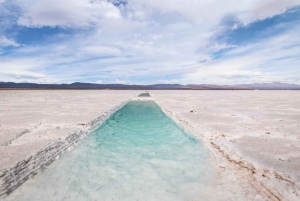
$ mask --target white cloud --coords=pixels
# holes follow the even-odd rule
[[[37,0],[18,0],[17,3],[23,12],[18,21],[20,25],[31,27],[50,26],[75,27],[106,26],[117,26],[121,30],[129,26],[133,26],[137,22],[155,25],[155,23],[162,24],[175,22],[179,20],[185,20],[200,25],[205,29],[214,27],[224,16],[233,14],[245,24],[261,19],[269,17],[282,13],[287,9],[300,4],[300,0],[268,0],[264,1],[258,0],[248,0],[236,2],[236,0],[212,0],[208,1],[188,0],[184,1],[180,0],[128,0],[127,4],[117,7],[106,0],[63,0],[45,0],[41,1]],[[127,26],[120,27],[124,22]]]
[[[126,84],[127,82],[127,81],[116,79],[113,81],[117,84]]]
[[[267,0],[263,1],[260,1],[260,2],[253,5],[251,9],[251,15],[254,20],[260,19],[264,19],[279,14],[284,13],[287,9],[300,4],[300,1],[298,0],[283,0],[285,1],[279,0]]]
[[[74,27],[88,27],[98,23],[102,18],[115,19],[122,18],[119,9],[114,6],[110,3],[105,1],[76,0],[63,0],[65,1],[57,0],[45,0],[41,1],[37,0],[19,0],[19,5],[23,12],[18,21],[18,24],[21,25],[31,27],[51,26]]]
[[[20,79],[29,78],[33,79],[40,78],[44,78],[45,76],[44,74],[38,73],[27,71],[13,71],[15,72],[10,72],[4,73],[6,72],[2,73],[2,74],[10,76],[12,76],[16,79]]]
[[[203,51],[205,48],[205,51],[209,52],[212,51],[217,51],[227,49],[233,48],[238,46],[236,45],[223,43],[213,42],[214,43],[209,43],[206,45],[202,47],[199,48]]]
[[[186,84],[195,83],[213,83],[218,84],[243,83],[288,80],[292,81],[297,80],[291,76],[300,77],[299,60],[298,56],[300,47],[299,28],[294,29],[275,37],[258,41],[254,43],[244,46],[235,47],[227,51],[224,57],[216,59],[210,57],[210,51],[214,51],[229,48],[233,45],[214,43],[205,51],[201,52],[195,52],[198,48],[198,44],[204,41],[206,37],[200,38],[196,33],[191,35],[184,32],[178,32],[180,36],[168,36],[162,35],[158,42],[152,38],[153,32],[147,35],[133,36],[127,41],[121,36],[112,38],[104,34],[100,40],[97,33],[91,33],[88,35],[78,35],[58,44],[53,44],[31,47],[24,46],[15,51],[15,55],[22,55],[22,58],[8,58],[6,62],[1,66],[0,75],[2,70],[6,72],[23,71],[27,71],[39,73],[46,75],[48,81],[52,80],[56,82],[72,82],[80,80],[98,80],[108,83],[112,81],[115,83],[124,84],[136,78],[145,79],[142,83],[148,84],[147,77],[154,77],[157,81],[165,83],[182,83]],[[35,80],[45,83],[45,77],[36,77]],[[167,75],[178,77],[169,79],[162,78]],[[199,64],[199,60],[206,60],[205,62]],[[30,59],[30,55],[35,55],[35,58]],[[194,30],[192,26],[190,30]]]
[[[105,84],[107,83],[102,80],[97,80],[93,82],[91,82],[89,83],[96,84]]]
[[[274,15],[282,13],[287,9],[300,4],[300,0],[288,0],[284,1],[280,0],[269,0],[265,1],[257,0],[246,0],[242,1],[230,0],[211,0],[207,1],[187,0],[183,2],[182,0],[163,0],[165,1],[157,0],[129,0],[129,5],[136,11],[145,15],[151,16],[150,13],[157,12],[163,14],[177,14],[190,21],[197,24],[207,27],[213,26],[219,23],[222,18],[227,15],[232,14],[236,15],[245,25],[256,20],[274,16]]]
[[[120,55],[121,51],[118,48],[106,46],[96,45],[89,45],[79,49],[80,53],[85,54],[92,56],[115,56]]]
[[[177,84],[181,82],[181,80],[177,79],[173,79],[169,80],[159,80],[154,84],[159,84],[157,83],[162,84]]]
[[[13,46],[17,47],[21,45],[19,44],[13,40],[11,39],[9,39],[4,36],[0,36],[0,46]]]
[[[126,5],[115,6],[110,2],[102,0],[12,0],[21,10],[17,23],[22,26],[30,27],[57,26],[79,31],[62,39],[53,37],[51,41],[42,45],[26,46],[21,46],[10,55],[5,63],[1,63],[0,74],[5,72],[9,74],[5,79],[10,80],[14,72],[34,72],[43,76],[33,78],[42,82],[70,82],[84,79],[91,82],[112,80],[116,83],[125,83],[136,78],[146,78],[152,76],[163,82],[199,83],[226,82],[238,80],[243,81],[281,78],[275,73],[268,73],[265,69],[272,70],[288,63],[290,71],[299,76],[299,72],[295,68],[296,61],[292,59],[274,62],[270,61],[281,57],[281,51],[288,57],[299,51],[298,49],[288,51],[283,48],[283,44],[297,41],[291,38],[268,40],[264,42],[240,47],[230,44],[212,41],[212,36],[223,31],[222,20],[231,14],[240,22],[230,25],[233,30],[252,22],[279,14],[296,5],[300,4],[300,0],[288,0],[284,1],[274,0],[247,0],[243,1],[229,0],[211,0],[207,1],[189,0],[129,0]],[[219,50],[228,50],[227,58],[215,59],[210,54]],[[6,38],[6,45],[18,46],[19,44]],[[164,80],[165,75],[176,76],[176,79]],[[289,77],[288,73],[280,77]],[[283,69],[277,71],[283,73]]]
[[[196,67],[197,70],[192,73],[187,73],[181,81],[185,83],[214,83],[219,84],[234,83],[238,82],[242,83],[265,82],[283,80],[288,80],[291,82],[296,81],[296,77],[300,77],[300,73],[299,64],[300,60],[299,56],[300,46],[300,37],[298,33],[300,32],[300,26],[293,29],[278,36],[274,36],[267,39],[258,41],[258,42],[235,48],[231,50],[222,58],[215,60],[208,61]]]
[[[5,57],[0,57],[0,62],[2,63],[9,62],[11,60],[9,58]],[[2,54],[1,51],[0,54]]]

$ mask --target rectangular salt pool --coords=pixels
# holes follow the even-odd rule
[[[217,176],[217,171],[210,158],[210,154],[199,141],[187,133],[163,113],[159,106],[154,101],[131,101],[115,113],[78,146],[73,150],[67,153],[60,159],[54,162],[34,177],[26,182],[9,196],[7,200],[26,200],[30,201],[65,200],[129,200],[160,200],[211,200],[211,192],[206,191],[213,186]]]
[[[139,97],[151,97],[149,93],[150,92],[144,92],[146,93],[141,93],[141,94],[137,96]]]

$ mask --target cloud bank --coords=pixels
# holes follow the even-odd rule
[[[46,0],[42,1],[34,0],[0,0],[1,21],[0,36],[0,80],[5,81],[51,83],[74,82],[129,83],[148,84],[162,82],[167,83],[196,84],[203,83],[224,84],[281,81],[299,84],[300,70],[298,66],[300,57],[300,42],[299,38],[300,26],[300,0],[268,0],[264,1],[256,0],[247,0],[238,2],[233,0],[212,0],[208,1],[192,0],[167,0],[163,1],[153,0],[112,0],[108,1],[100,0]]]

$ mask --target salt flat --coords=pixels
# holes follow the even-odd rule
[[[220,183],[216,186],[216,190],[227,188],[234,194],[238,195],[237,189],[243,188],[249,200],[257,200],[266,199],[261,195],[266,195],[269,200],[298,200],[300,195],[299,185],[300,181],[300,91],[215,91],[150,91],[151,99],[155,100],[170,117],[189,130],[203,141],[204,145],[210,150],[220,171]],[[121,91],[87,90],[83,91],[53,90],[43,91],[39,90],[20,91],[0,91],[0,169],[12,167],[18,162],[42,149],[52,142],[66,138],[69,134],[77,130],[86,130],[91,121],[110,109],[129,99],[143,99],[136,96],[142,91]]]
[[[232,169],[236,174],[241,176],[248,180],[256,188],[266,193],[270,194],[270,198],[277,200],[299,200],[300,172],[300,91],[151,91],[151,94],[159,105],[174,119],[182,125],[189,129],[203,140],[213,153],[219,166],[227,169]],[[232,172],[225,171],[226,175]]]
[[[88,123],[99,116],[103,113],[121,103],[141,93],[141,91],[132,91],[128,90],[124,91],[98,90],[9,90],[1,90],[0,96],[0,169],[11,167],[23,159],[35,153],[54,141],[59,139],[63,139],[76,130],[82,130],[86,129]]]

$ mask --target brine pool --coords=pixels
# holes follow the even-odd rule
[[[141,200],[157,200],[161,201],[184,200],[214,200],[211,191],[217,178],[218,171],[211,160],[210,154],[199,141],[180,127],[162,112],[160,107],[154,101],[131,101],[114,114],[73,150],[67,153],[20,187],[12,193],[13,200],[43,201],[50,200],[104,200],[126,201]]]

